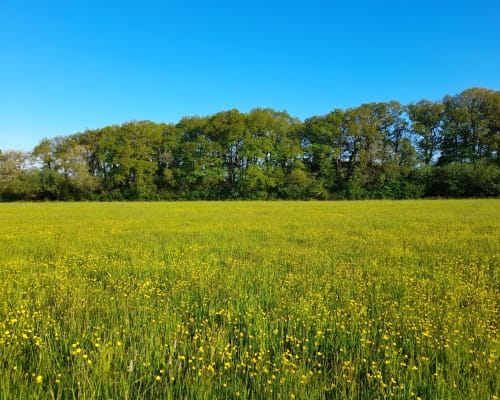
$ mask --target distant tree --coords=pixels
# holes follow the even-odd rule
[[[244,165],[242,178],[238,185],[239,191],[243,197],[253,196],[249,188],[255,188],[255,183],[259,181],[259,193],[266,193],[268,198],[279,196],[279,188],[283,183],[287,175],[299,164],[295,162],[302,159],[302,152],[299,139],[295,133],[301,122],[291,117],[287,112],[256,108],[249,113],[246,120],[246,133],[242,152],[244,156]]]
[[[0,198],[11,200],[21,199],[25,197],[25,189],[26,189],[22,183],[22,178],[23,176],[29,168],[31,155],[29,153],[21,151],[10,150],[8,151],[0,152]]]
[[[419,153],[420,158],[424,164],[429,165],[434,162],[438,153],[442,135],[444,105],[440,102],[432,102],[428,100],[422,100],[417,103],[413,103],[408,106],[409,117],[411,121],[411,130],[416,138],[416,143]]]
[[[461,163],[476,161],[483,158],[492,159],[498,158],[498,150],[500,142],[499,118],[500,112],[500,92],[481,88],[470,88],[455,96],[444,96],[444,116],[443,137],[441,149],[440,165],[455,162]]]
[[[41,180],[43,188],[44,197],[61,199],[64,198],[84,198],[88,197],[98,188],[99,184],[98,180],[92,173],[89,163],[89,156],[88,151],[85,145],[79,143],[79,136],[73,135],[71,136],[59,136],[53,139],[44,139],[35,148],[33,152],[33,162],[41,166]]]
[[[211,141],[217,143],[220,151],[218,155],[221,159],[223,164],[223,170],[222,177],[225,182],[225,187],[229,192],[242,177],[243,171],[246,167],[246,163],[244,147],[246,138],[245,114],[240,113],[237,109],[217,113],[208,118],[206,129],[207,134]]]
[[[176,124],[135,121],[43,140],[29,153],[0,150],[0,199],[5,200],[30,199],[264,199],[392,198],[409,198],[425,196],[498,196],[500,171],[500,92],[481,88],[471,88],[437,102],[424,100],[405,106],[396,101],[369,103],[345,110],[335,110],[323,116],[313,116],[302,122],[285,112],[266,108],[256,108],[247,113],[232,109],[204,117],[184,117]]]
[[[66,140],[60,136],[53,139],[44,138],[33,150],[32,154],[34,159],[41,165],[42,169],[56,170],[56,154],[58,143]]]
[[[451,163],[440,166],[436,166],[432,171],[432,175],[429,187],[428,194],[434,196],[453,197],[457,198],[466,197],[496,197],[500,196],[500,167],[490,163],[485,160],[480,160],[474,163]]]
[[[159,167],[159,155],[162,150],[162,128],[156,124],[148,121],[126,123],[120,126],[113,126],[104,128],[93,134],[91,140],[93,144],[89,155],[90,161],[89,166],[93,175],[101,177],[104,189],[109,192],[118,192],[125,198],[135,199],[152,197],[156,191],[156,179]]]
[[[70,191],[79,197],[87,197],[99,188],[99,183],[96,177],[92,175],[88,163],[88,152],[85,146],[79,144],[73,141],[69,141],[66,146],[59,149],[57,153],[59,166],[58,170],[65,178]]]
[[[413,163],[414,159],[410,157],[415,153],[409,150],[409,124],[407,116],[407,107],[402,105],[396,101],[392,101],[384,104],[386,109],[381,110],[383,114],[380,116],[382,125],[382,130],[384,134],[384,139],[386,147],[386,162],[391,162],[399,166],[408,165]]]
[[[344,112],[341,110],[335,110],[325,116],[309,118],[305,121],[300,132],[300,138],[303,151],[303,159],[308,171],[313,175],[320,186],[325,188],[329,191],[333,191],[340,185],[344,177],[343,167],[343,163],[346,159],[345,154],[345,136],[343,128]]]
[[[377,182],[381,167],[386,157],[386,150],[384,140],[384,133],[383,129],[386,124],[386,106],[382,103],[372,103],[368,104],[364,104],[356,108],[347,109],[344,120],[344,128],[346,132],[346,136],[345,151],[348,156],[348,180],[352,184],[364,186],[375,184]]]
[[[318,197],[318,194],[311,193],[315,187],[315,182],[312,176],[306,171],[302,162],[298,161],[294,168],[292,168],[288,174],[284,176],[280,188],[279,195],[281,198],[292,199],[306,199],[312,197]]]
[[[179,132],[174,124],[165,124],[163,123],[158,126],[161,136],[160,146],[156,150],[157,169],[156,180],[156,185],[160,194],[169,194],[171,197],[175,191],[176,185],[175,186],[174,172],[178,165],[175,155],[178,141]]]
[[[189,198],[209,198],[218,197],[225,180],[224,167],[224,160],[222,156],[223,150],[218,141],[212,139],[211,133],[207,127],[209,122],[207,117],[184,117],[176,126],[180,133],[180,142],[177,148],[176,156],[179,166],[176,171],[176,181],[179,189],[183,194]]]

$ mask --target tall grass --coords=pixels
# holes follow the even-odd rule
[[[0,204],[0,399],[236,399],[363,399],[386,398],[423,399],[494,399],[499,397],[500,203],[496,200],[465,200],[457,201],[292,202],[94,203]]]

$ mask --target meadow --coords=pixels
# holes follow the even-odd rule
[[[421,200],[415,201],[320,202],[33,203],[0,204],[0,399],[479,399],[498,399],[500,395],[500,200]]]

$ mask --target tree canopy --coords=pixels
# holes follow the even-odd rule
[[[471,88],[453,96],[446,95],[441,101],[422,100],[405,106],[396,101],[363,104],[346,110],[336,109],[326,115],[316,116],[300,121],[284,111],[259,108],[243,113],[235,109],[204,117],[185,117],[175,124],[136,121],[43,140],[30,152],[0,150],[0,199],[5,201],[16,200],[68,200],[207,199],[312,199],[413,198],[429,196],[462,197],[500,196],[500,92],[483,88]]]

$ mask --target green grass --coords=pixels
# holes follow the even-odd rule
[[[422,399],[493,399],[499,397],[500,225],[500,202],[496,200],[463,200],[453,201],[121,203],[88,203],[0,204],[0,399],[295,399],[373,399],[377,398]]]

